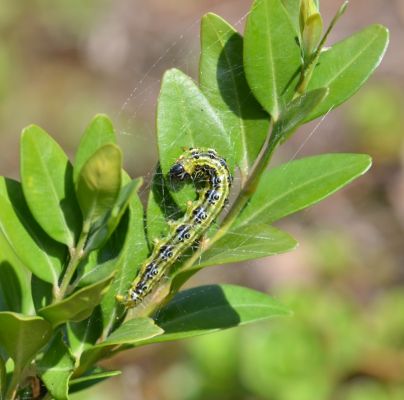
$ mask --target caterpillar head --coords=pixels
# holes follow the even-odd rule
[[[169,177],[172,178],[176,179],[183,180],[189,176],[189,174],[186,170],[182,162],[179,160],[173,165],[169,171]]]

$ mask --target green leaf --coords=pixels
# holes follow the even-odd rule
[[[112,123],[106,115],[99,114],[94,117],[92,121],[86,129],[82,137],[76,153],[74,165],[74,173],[73,171],[75,185],[77,185],[79,174],[83,166],[88,160],[98,149],[106,144],[116,144],[116,137]]]
[[[227,156],[233,154],[229,134],[215,110],[210,104],[204,95],[196,85],[193,80],[180,71],[172,68],[164,74],[158,105],[157,116],[158,144],[161,167],[163,174],[167,173],[174,162],[182,153],[184,147],[203,147],[214,148],[219,154]],[[231,158],[228,163],[233,167],[234,163]]]
[[[241,228],[231,230],[211,247],[203,253],[200,259],[193,267],[198,269],[202,267],[237,262],[265,257],[289,251],[293,249],[297,246],[297,242],[288,234],[274,227],[263,224],[252,224]]]
[[[93,232],[90,233],[90,237],[86,245],[85,250],[88,252],[101,247],[105,244],[118,225],[131,200],[135,194],[143,184],[143,178],[138,178],[125,185],[120,192],[116,202],[111,211],[106,214],[99,226],[95,228]]]
[[[150,318],[134,318],[124,323],[116,330],[104,341],[85,351],[81,356],[79,371],[84,371],[90,366],[102,358],[110,356],[120,350],[120,348],[124,349],[138,345],[143,342],[156,336],[163,334],[163,330]]]
[[[114,206],[120,191],[121,184],[122,155],[119,148],[113,144],[106,144],[99,148],[86,162],[80,172],[77,185],[77,195],[83,216],[85,222],[93,223],[99,218],[104,216],[104,214],[110,212]]]
[[[288,315],[289,311],[266,294],[242,287],[230,285],[208,285],[186,290],[177,294],[168,305],[159,310],[156,323],[166,332],[164,334],[151,339],[147,343],[161,342],[171,340],[175,340],[208,333],[274,317]]]
[[[39,317],[33,317],[11,312],[0,312],[0,345],[14,361],[14,370],[18,373],[31,361],[36,354],[48,341],[52,333],[51,325],[46,321]]]
[[[1,241],[9,246],[9,248],[25,267],[29,269],[34,274],[43,280],[56,286],[62,269],[62,261],[66,256],[66,248],[54,241],[46,235],[33,218],[27,206],[19,183],[10,179],[0,177],[0,231]]]
[[[124,244],[115,266],[115,277],[112,283],[109,291],[104,297],[101,304],[103,325],[104,329],[104,334],[106,337],[114,327],[122,314],[122,306],[118,304],[115,298],[116,295],[126,293],[132,282],[135,278],[142,263],[146,258],[149,252],[144,230],[143,219],[143,207],[139,198],[136,194],[131,201],[129,209],[129,218],[127,232],[124,240]]]
[[[271,223],[320,201],[343,187],[366,172],[371,167],[371,159],[368,155],[356,154],[328,154],[305,158],[287,163],[270,170],[263,175],[251,200],[237,220],[235,226],[239,227],[254,223]]]
[[[7,381],[7,376],[5,362],[1,356],[0,357],[0,399],[2,400],[4,399]]]
[[[72,175],[73,169],[66,155],[57,143],[43,130],[39,126],[31,125],[23,130],[21,141],[21,170],[22,186],[26,200],[32,214],[47,234],[55,240],[73,248],[81,227],[81,214],[76,200]]]
[[[67,324],[67,335],[70,348],[74,356],[79,359],[82,353],[93,346],[102,335],[103,328],[101,310],[100,306],[98,305],[91,314],[90,317],[79,322],[71,322]]]
[[[316,107],[325,99],[328,93],[328,89],[323,88],[322,88],[307,92],[290,102],[286,107],[277,123],[275,124],[274,133],[282,141],[286,140],[290,135],[304,120],[312,111]]]
[[[306,120],[307,121],[314,119],[328,112],[351,97],[366,81],[380,63],[387,48],[389,36],[388,30],[384,27],[380,25],[372,25],[340,42],[321,53],[318,64],[315,69],[308,87],[309,90],[325,87],[329,87],[329,94],[325,100],[314,110]]]
[[[105,247],[97,254],[102,258],[82,277],[80,282],[97,282],[96,278],[107,272],[115,271],[115,277],[108,291],[103,298],[101,305],[95,309],[89,319],[73,324],[69,324],[68,335],[74,354],[78,357],[85,350],[92,346],[101,336],[106,337],[114,328],[120,324],[125,314],[122,305],[115,300],[116,293],[126,293],[131,283],[137,274],[138,269],[148,253],[148,249],[144,233],[143,218],[143,208],[139,198],[135,196],[131,201],[128,215],[124,216],[119,226]],[[105,257],[114,257],[103,262],[105,249]]]
[[[258,155],[267,134],[269,126],[269,117],[255,99],[249,87],[244,73],[243,60],[243,39],[231,25],[217,15],[209,13],[202,18],[201,31],[201,54],[199,71],[200,85],[202,91],[222,121],[225,128],[229,133],[232,144],[232,151],[235,156],[236,162],[245,176]]]
[[[69,392],[74,393],[88,388],[98,383],[103,381],[108,378],[116,376],[121,374],[120,370],[110,371],[104,370],[100,368],[96,368],[89,373],[89,374],[70,380]]]
[[[301,0],[282,0],[282,3],[290,18],[295,29],[296,34],[299,38],[300,36],[300,6]]]
[[[0,232],[0,311],[11,311],[25,313],[32,313],[33,309],[33,306],[31,298],[30,279],[30,274],[27,269],[23,266],[18,258],[14,254],[2,232]]]
[[[116,330],[104,341],[93,347],[97,348],[114,347],[124,345],[135,345],[139,342],[152,337],[162,334],[163,330],[158,326],[155,323],[152,318],[133,318],[123,324]]]
[[[152,243],[154,239],[166,236],[169,230],[168,220],[175,220],[181,217],[186,209],[181,210],[174,197],[175,193],[170,193],[169,185],[164,178],[163,174],[159,165],[158,164],[154,175],[148,197],[147,210],[147,237],[150,243]],[[193,199],[194,195],[191,188],[186,194],[190,193],[188,198]],[[185,192],[183,204],[185,206]]]
[[[76,322],[87,318],[95,307],[99,304],[103,296],[107,291],[112,280],[113,276],[111,276],[101,281],[92,285],[83,288],[75,292],[70,296],[59,302],[50,305],[38,310],[38,314],[51,323],[54,328],[61,324],[70,321]]]
[[[51,304],[53,300],[54,290],[53,286],[51,284],[40,279],[33,274],[31,280],[31,285],[32,297],[35,308],[37,310]]]
[[[90,251],[86,246],[86,250],[89,254],[79,266],[78,287],[90,285],[103,279],[110,275],[115,270],[119,255],[123,248],[127,234],[128,226],[128,214],[124,212],[122,216],[119,215],[123,208],[127,209],[129,204],[135,193],[131,192],[133,188],[132,183],[137,188],[137,183],[131,181],[130,177],[123,171],[122,184],[125,185],[121,191],[116,204],[111,213],[107,213],[101,221],[107,223],[103,226],[108,228],[108,217],[112,216],[112,224],[116,222],[115,218],[119,218],[119,225],[113,230],[112,234],[105,243],[96,251]],[[98,233],[102,234],[103,224],[100,225],[101,231]],[[128,201],[126,208],[122,203]],[[97,230],[93,233],[97,236]],[[125,197],[129,194],[129,198]],[[97,226],[98,224],[93,225]]]
[[[284,106],[285,100],[289,100],[293,96],[295,79],[297,79],[301,64],[301,53],[296,38],[296,32],[288,15],[280,0],[254,0],[246,25],[244,43],[244,64],[248,83],[259,102],[271,115],[273,119],[277,120]]]
[[[50,344],[41,360],[37,364],[37,369],[41,378],[49,392],[56,400],[68,400],[69,380],[74,370],[75,364],[75,360],[69,349],[64,342],[61,334],[58,334]]]

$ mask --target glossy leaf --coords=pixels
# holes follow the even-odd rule
[[[380,63],[387,48],[389,35],[387,29],[380,25],[372,25],[340,42],[321,53],[318,64],[315,69],[308,87],[309,90],[325,87],[329,87],[329,93],[327,97],[310,115],[306,120],[308,121],[326,113],[351,97],[363,84],[377,67]]]
[[[105,216],[98,226],[91,232],[90,237],[86,245],[86,251],[90,251],[103,246],[117,227],[133,196],[139,189],[143,183],[143,179],[141,177],[130,182],[121,189],[116,202],[111,210]]]
[[[22,186],[26,200],[32,214],[47,234],[55,240],[73,248],[81,227],[81,214],[76,200],[72,175],[73,169],[66,155],[58,144],[43,130],[39,126],[32,125],[24,129],[21,139],[21,170]]]
[[[54,288],[51,284],[40,279],[33,274],[31,280],[31,285],[32,297],[35,308],[36,311],[52,303],[54,299]]]
[[[84,287],[61,301],[50,305],[39,310],[37,313],[51,323],[54,328],[61,324],[70,321],[80,321],[88,317],[92,311],[100,302],[103,296],[108,289],[113,277],[111,276],[93,285]]]
[[[296,34],[299,38],[300,36],[300,8],[301,0],[282,0],[282,3],[290,18],[295,29]]]
[[[162,335],[147,341],[149,343],[180,339],[203,334],[279,316],[289,315],[289,311],[266,294],[242,287],[230,285],[208,285],[186,290],[177,294],[168,305],[159,310],[156,320],[157,324],[166,332]]]
[[[124,208],[126,210],[129,203],[135,192],[131,192],[133,188],[138,186],[137,180],[132,181],[125,171],[122,171],[122,187],[116,203],[112,211],[108,213],[95,224],[93,225],[93,229],[89,236],[95,235],[95,239],[97,238],[102,239],[103,232],[107,234],[109,216],[112,217],[112,223],[115,224],[115,218],[119,219],[118,226],[114,228],[111,235],[103,246],[95,251],[90,251],[89,244],[91,238],[87,241],[86,248],[88,255],[79,267],[80,275],[77,279],[79,280],[78,287],[90,285],[103,279],[111,275],[114,270],[119,255],[122,250],[126,238],[128,223],[128,219],[124,212],[120,215]],[[126,206],[122,204],[122,200],[124,203],[129,202]]]
[[[121,371],[117,370],[111,371],[104,370],[100,368],[96,368],[88,374],[82,376],[78,378],[72,379],[70,381],[69,392],[74,393],[88,388],[111,377],[113,377],[121,374]]]
[[[30,281],[30,273],[22,264],[20,260],[14,254],[2,232],[0,230],[0,311],[11,311],[29,314],[33,311],[31,296]]]
[[[164,178],[163,174],[159,165],[158,164],[154,175],[148,197],[147,210],[147,235],[150,245],[152,245],[154,239],[166,236],[169,230],[168,220],[175,220],[181,217],[185,211],[186,200],[185,195],[189,195],[188,199],[194,199],[196,195],[192,192],[196,190],[191,187],[190,190],[186,190],[184,194],[184,199],[181,204],[177,204],[174,193],[170,193],[170,188],[168,183]],[[181,210],[180,205],[184,208]]]
[[[204,252],[193,268],[198,268],[214,265],[244,261],[265,257],[289,251],[293,249],[297,246],[297,242],[288,234],[276,228],[262,224],[252,224],[247,226],[232,230],[225,234],[220,240],[213,244],[211,248]]]
[[[171,69],[165,73],[163,80],[158,104],[157,119],[159,157],[163,174],[167,173],[174,162],[182,153],[184,147],[204,147],[213,148],[221,155],[232,155],[232,148],[229,135],[217,113],[197,86],[192,79],[177,69]],[[230,165],[233,165],[233,161],[229,159]]]
[[[80,362],[80,367],[79,371],[83,370],[84,371],[90,366],[102,358],[112,355],[111,351],[115,352],[119,351],[120,346],[124,349],[134,346],[163,333],[162,329],[156,325],[154,321],[150,318],[134,318],[124,323],[104,341],[90,348],[83,353]]]
[[[274,130],[275,134],[280,138],[278,140],[284,141],[289,137],[292,132],[302,124],[304,120],[312,111],[316,107],[325,99],[328,93],[328,89],[323,88],[322,88],[307,92],[290,102],[283,111],[279,120],[276,124]]]
[[[98,305],[87,319],[77,322],[71,322],[67,324],[66,330],[70,349],[73,355],[78,359],[80,358],[82,353],[93,346],[102,335],[103,328],[102,324],[101,307]]]
[[[86,129],[82,137],[76,153],[74,165],[74,181],[77,186],[79,174],[83,166],[88,160],[98,149],[106,144],[116,144],[116,137],[112,123],[106,115],[97,114]]]
[[[1,177],[0,180],[0,232],[1,240],[6,241],[9,248],[27,269],[43,280],[56,286],[62,269],[62,261],[65,257],[66,249],[62,246],[48,237],[36,223],[29,211],[24,198],[20,184],[13,180]]]
[[[271,223],[318,202],[335,192],[366,172],[371,167],[371,160],[369,156],[360,154],[327,154],[293,161],[270,170],[263,175],[251,200],[237,220],[235,226],[241,227],[253,223]]]
[[[294,91],[294,81],[298,76],[301,64],[301,55],[299,46],[296,40],[296,31],[287,13],[280,0],[255,0],[247,20],[244,39],[244,64],[248,83],[259,102],[271,115],[273,119],[277,120],[284,106],[285,100],[291,99]]]
[[[49,393],[57,400],[68,400],[69,380],[74,370],[75,364],[75,360],[69,349],[64,342],[62,337],[59,333],[52,341],[41,359],[37,364],[37,370]]]
[[[122,155],[120,150],[115,144],[106,144],[99,148],[86,162],[80,172],[77,185],[77,196],[82,212],[85,221],[92,223],[109,211],[111,211],[114,206],[121,188]]]
[[[116,330],[104,341],[100,343],[93,347],[97,348],[114,347],[122,345],[135,345],[139,342],[161,334],[163,333],[163,330],[155,324],[154,320],[150,318],[133,318],[124,323]]]
[[[104,333],[106,336],[119,320],[118,318],[122,313],[122,307],[117,303],[115,298],[116,294],[122,294],[126,292],[137,274],[142,262],[146,259],[149,251],[144,231],[143,218],[143,207],[141,202],[136,194],[131,201],[129,209],[129,217],[128,226],[123,246],[115,266],[115,277],[108,292],[103,299],[101,305]]]
[[[100,260],[82,278],[80,282],[97,282],[97,277],[103,277],[105,273],[115,272],[114,279],[108,291],[104,296],[101,305],[95,309],[89,319],[69,325],[68,333],[73,352],[77,356],[90,347],[102,336],[106,337],[112,329],[120,324],[124,315],[124,308],[117,302],[115,297],[117,293],[125,293],[136,275],[141,262],[146,258],[148,251],[147,243],[145,239],[143,221],[143,208],[139,199],[136,195],[131,201],[129,213],[123,217],[121,223],[105,247],[99,252]],[[114,257],[104,262],[102,260],[104,249],[107,257]]]
[[[48,341],[52,333],[51,325],[46,321],[40,317],[26,316],[21,314],[9,312],[0,312],[0,345],[13,360],[15,364],[14,369],[19,372],[31,361],[36,354]]]
[[[219,16],[209,13],[202,18],[201,31],[201,54],[199,71],[200,87],[208,100],[217,113],[229,135],[232,142],[232,151],[235,156],[236,161],[242,172],[246,175],[256,158],[261,148],[267,134],[269,126],[269,117],[260,104],[256,101],[246,80],[243,64],[243,39],[236,30]]]

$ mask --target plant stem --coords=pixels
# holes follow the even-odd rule
[[[301,76],[300,80],[297,86],[294,98],[301,94],[305,93],[315,68],[317,66],[321,52],[327,40],[329,35],[342,15],[344,14],[348,5],[348,1],[345,1],[339,9],[334,17],[331,22],[328,28],[322,38],[316,50],[309,58],[305,63],[302,69]]]
[[[84,247],[86,243],[89,229],[88,228],[85,223],[83,229],[78,242],[77,245],[73,250],[68,264],[57,294],[57,302],[63,299],[69,286],[69,284],[78,266],[84,255]]]

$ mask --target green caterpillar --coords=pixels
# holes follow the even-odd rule
[[[194,202],[190,202],[183,218],[172,224],[169,235],[156,244],[150,256],[142,265],[126,296],[120,295],[115,297],[128,308],[136,307],[153,290],[164,275],[175,262],[209,227],[222,210],[228,200],[232,179],[226,161],[212,149],[196,149],[190,148],[182,155],[171,168],[168,174],[170,178],[182,181],[191,178],[200,179],[207,184],[199,192],[198,199]]]

